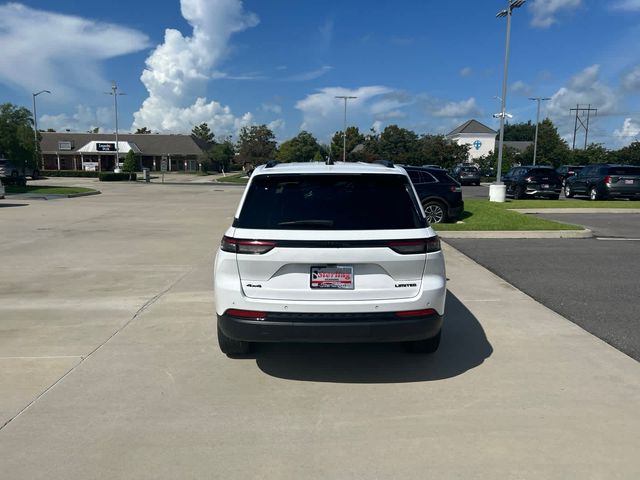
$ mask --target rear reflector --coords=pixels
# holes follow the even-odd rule
[[[270,251],[276,246],[275,242],[271,241],[240,239],[224,236],[221,242],[221,250],[228,252],[242,254],[264,254]]]
[[[228,309],[225,313],[225,315],[236,317],[252,319],[259,319],[261,320],[267,318],[267,312],[258,311],[254,311],[235,309]]]
[[[438,236],[428,237],[430,238],[419,239],[392,241],[388,243],[388,247],[400,254],[415,254],[428,253],[440,251],[441,248]]]
[[[420,309],[422,310],[418,310],[404,311],[396,312],[396,316],[404,318],[411,317],[419,317],[432,315],[436,313],[437,312],[433,309]]]

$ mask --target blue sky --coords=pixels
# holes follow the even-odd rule
[[[497,128],[493,113],[498,112],[502,81],[506,20],[494,18],[497,11],[506,6],[506,0],[408,1],[381,2],[318,0],[243,0],[121,1],[93,2],[37,0],[0,4],[0,101],[31,107],[31,93],[44,89],[53,91],[38,97],[38,127],[77,131],[98,127],[104,132],[114,131],[113,99],[105,94],[114,79],[125,96],[119,97],[119,124],[122,132],[145,126],[156,132],[183,133],[202,122],[208,122],[217,136],[235,135],[243,125],[268,123],[281,141],[305,128],[324,142],[343,125],[343,105],[334,95],[354,95],[359,98],[349,103],[348,122],[365,131],[394,123],[421,133],[445,133],[472,117]],[[614,149],[640,138],[640,0],[530,0],[514,13],[507,108],[515,121],[535,120],[535,104],[529,96],[552,97],[543,104],[542,116],[549,115],[571,144],[574,120],[569,111],[577,103],[598,107],[598,116],[591,119],[590,139]]]

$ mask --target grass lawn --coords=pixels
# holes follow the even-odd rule
[[[22,186],[10,185],[5,187],[6,194],[17,193],[53,194],[67,195],[81,193],[94,192],[97,190],[83,187],[72,187],[50,186]]]
[[[217,181],[221,183],[247,184],[248,180],[248,177],[246,177],[246,174],[242,172],[243,173],[234,174],[223,177],[218,178]]]
[[[640,202],[625,200],[603,200],[593,201],[586,199],[545,200],[540,200],[527,199],[523,200],[508,200],[503,203],[494,202],[491,204],[503,209],[526,209],[543,208],[547,209],[560,208],[640,208]],[[465,199],[465,206],[467,201]]]
[[[535,206],[521,206],[520,203],[536,203],[536,200],[508,202],[502,203],[489,202],[488,200],[472,199],[465,201],[465,211],[462,216],[462,223],[446,224],[438,224],[434,228],[440,231],[494,231],[557,230],[582,230],[584,227],[560,223],[508,210],[510,208],[535,208]],[[557,202],[542,200],[542,202],[560,203],[564,204],[569,202]]]

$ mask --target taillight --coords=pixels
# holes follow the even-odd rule
[[[392,241],[388,243],[388,247],[400,254],[415,254],[430,253],[440,251],[441,249],[440,241],[438,236],[428,237],[430,238],[411,240],[406,240]]]
[[[452,185],[450,188],[450,191],[455,193],[456,192],[462,192],[461,186],[456,185]]]
[[[252,319],[259,320],[263,320],[268,316],[267,312],[259,311],[255,311],[235,309],[228,309],[225,313],[225,315],[242,318]]]
[[[396,312],[395,315],[402,318],[415,317],[421,317],[435,314],[437,312],[433,309],[420,309],[422,310],[418,310],[404,311]]]
[[[245,254],[264,254],[270,251],[276,246],[275,242],[271,241],[240,239],[232,238],[234,237],[223,236],[221,243],[221,250],[232,253]]]
[[[605,176],[604,179],[604,183],[608,185],[609,185],[612,183],[612,179],[611,176]]]
[[[524,180],[527,182],[533,182],[533,177],[526,177]]]

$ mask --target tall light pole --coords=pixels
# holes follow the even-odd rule
[[[39,144],[38,139],[37,117],[36,106],[36,97],[42,93],[46,93],[51,94],[51,91],[47,90],[42,90],[36,93],[32,93],[33,103],[34,128],[34,152],[36,164],[37,166]],[[44,159],[42,159],[41,164],[41,170],[44,170]]]
[[[541,101],[547,101],[552,99],[548,97],[530,97],[528,100],[537,101],[537,109],[536,126],[535,130],[534,147],[533,164],[535,167],[536,163],[537,150],[538,134],[539,121],[540,111],[540,107]]]
[[[347,101],[350,99],[355,99],[358,97],[354,96],[335,96],[335,98],[340,99],[344,99],[344,116],[343,139],[343,162],[346,162],[346,142],[347,108]]]
[[[126,95],[126,93],[121,93],[117,92],[118,88],[115,79],[112,83],[111,92],[105,92],[106,94],[113,95],[114,99],[115,121],[115,129],[116,157],[116,161],[114,171],[119,171],[119,154],[118,131],[118,122],[117,97],[120,95]]]
[[[505,54],[504,70],[501,101],[500,124],[499,146],[498,155],[497,175],[495,185],[502,185],[501,178],[502,158],[503,154],[504,134],[504,127],[506,112],[507,83],[508,79],[508,67],[510,46],[511,19],[513,10],[522,6],[526,0],[508,0],[507,8],[497,13],[496,18],[507,17],[506,41]],[[496,195],[493,200],[490,193],[490,200],[504,202],[504,195]],[[502,189],[505,187],[498,187]]]

